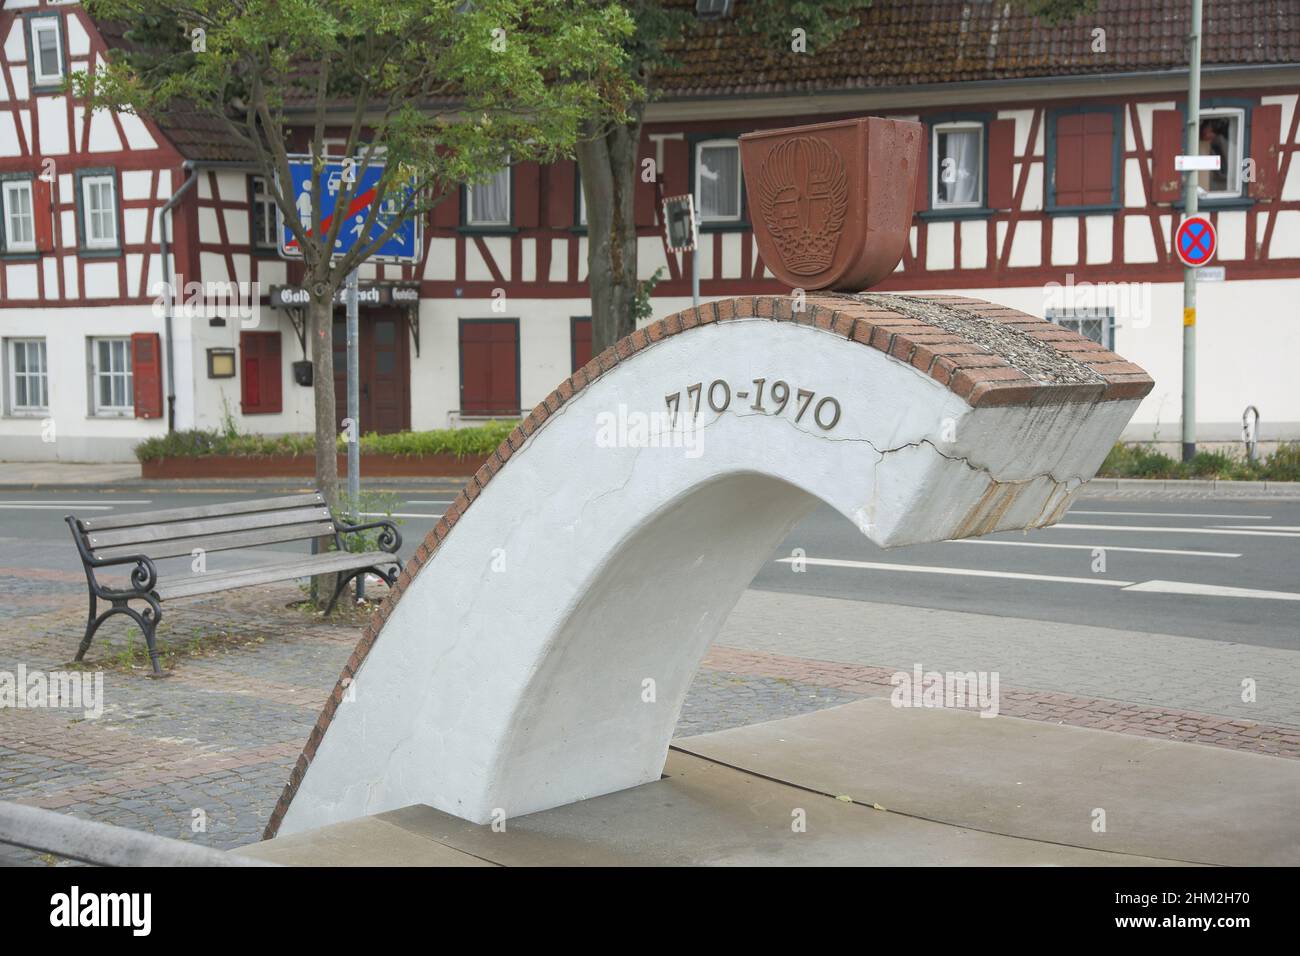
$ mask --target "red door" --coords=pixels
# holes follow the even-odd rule
[[[587,364],[592,359],[592,321],[590,317],[574,317],[571,321],[571,337],[572,371],[575,372]]]
[[[409,372],[409,348],[404,320],[399,310],[366,310],[360,315],[358,364],[360,388],[359,413],[362,432],[391,433],[410,429]],[[340,428],[347,409],[346,320],[338,314],[333,325],[333,337],[336,415]]]
[[[468,416],[510,416],[520,414],[519,375],[518,320],[460,320],[461,414]]]

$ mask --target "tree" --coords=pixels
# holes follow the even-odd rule
[[[692,7],[655,0],[624,0],[623,5],[636,23],[635,33],[623,39],[625,81],[619,91],[633,90],[633,96],[614,113],[594,114],[585,122],[575,150],[586,204],[588,237],[588,271],[592,302],[593,351],[599,352],[635,330],[638,290],[637,241],[633,199],[640,170],[637,160],[645,109],[655,97],[655,72],[676,64],[671,49],[699,22]],[[860,12],[870,6],[871,0],[747,0],[738,4],[734,28],[758,36],[771,48],[793,57],[812,55],[858,22]],[[802,30],[802,52],[795,52],[796,30]]]
[[[317,483],[332,507],[338,505],[332,325],[334,297],[350,273],[412,217],[423,216],[439,201],[511,162],[548,161],[570,154],[585,117],[596,114],[620,118],[632,87],[623,48],[634,29],[628,14],[616,3],[555,0],[85,0],[92,17],[130,25],[126,45],[103,69],[74,79],[74,92],[98,106],[162,118],[177,110],[197,111],[218,120],[231,138],[245,147],[302,252],[314,376]],[[347,208],[362,178],[383,153],[384,170],[360,232],[374,239],[335,259],[332,255],[345,215],[322,223],[319,182],[313,184],[310,222],[301,222],[290,189],[289,156],[306,151],[319,175],[325,163],[327,130],[346,130],[342,155],[358,161],[341,185],[335,208]]]

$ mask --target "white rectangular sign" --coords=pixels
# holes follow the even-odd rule
[[[1221,169],[1221,157],[1215,154],[1209,155],[1176,155],[1175,160],[1175,171],[1198,171],[1202,170],[1215,171]]]
[[[1202,266],[1196,270],[1196,281],[1201,282],[1218,282],[1225,281],[1226,277],[1226,270],[1224,266]]]

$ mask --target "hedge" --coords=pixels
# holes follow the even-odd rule
[[[133,449],[137,459],[142,462],[172,457],[235,456],[294,456],[315,455],[315,436],[299,434],[273,436],[194,429],[175,432],[141,442]],[[387,434],[367,433],[360,439],[361,453],[411,457],[448,454],[461,458],[490,454],[505,439],[518,422],[491,422],[481,425],[461,428]],[[340,453],[346,452],[346,444],[340,436],[337,447]]]

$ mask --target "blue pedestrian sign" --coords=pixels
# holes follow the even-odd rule
[[[400,187],[390,188],[375,219],[367,230],[366,220],[377,197],[377,187],[385,166],[374,161],[362,172],[362,160],[341,159],[324,164],[319,175],[320,218],[322,232],[327,231],[337,216],[344,218],[337,235],[332,256],[341,257],[359,245],[365,245],[382,235],[399,212],[410,191]],[[369,257],[370,261],[419,262],[422,257],[422,232],[418,215],[409,218]],[[291,187],[284,194],[293,206],[304,231],[310,233],[312,220],[312,188],[313,163],[310,156],[291,156],[289,160]],[[280,255],[290,258],[302,258],[297,240],[281,213],[277,212]],[[338,209],[338,203],[350,186],[351,196],[346,208]]]

